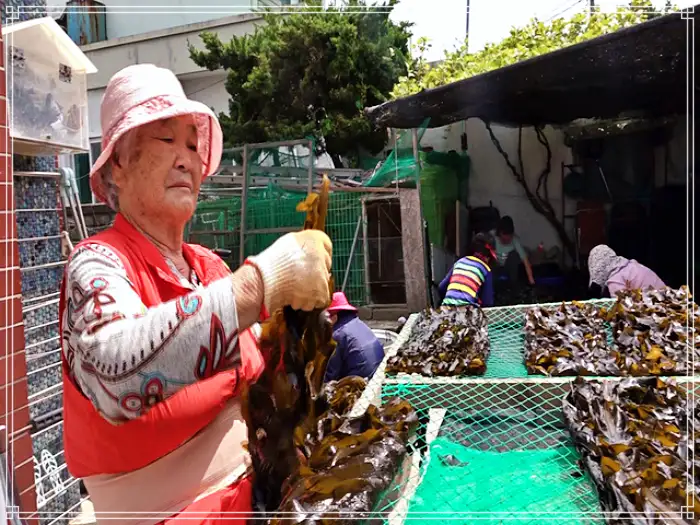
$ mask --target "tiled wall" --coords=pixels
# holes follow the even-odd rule
[[[14,156],[14,174],[16,214],[26,347],[27,384],[29,399],[29,414],[32,425],[32,439],[35,469],[35,485],[39,518],[42,525],[66,525],[72,512],[77,512],[80,501],[79,481],[71,477],[66,468],[63,443],[61,363],[58,323],[58,294],[64,267],[62,260],[60,234],[63,228],[58,186],[59,180],[54,176],[25,176],[29,173],[57,174],[58,168],[55,157],[26,157]]]
[[[0,138],[0,329],[0,344],[4,351],[0,352],[0,422],[7,427],[7,439],[3,436],[3,446],[7,443],[7,450],[13,469],[12,481],[15,494],[21,494],[19,504],[25,517],[36,512],[36,494],[34,488],[34,467],[28,396],[27,366],[24,353],[25,339],[22,321],[21,279],[13,194],[13,172],[11,159],[9,155],[9,132],[7,126],[6,91],[5,72],[4,67],[0,72],[0,130],[2,134]],[[4,66],[4,55],[2,42],[0,39],[0,65]]]
[[[0,0],[0,20],[3,25],[6,23],[7,18],[10,18],[22,21],[38,17],[46,16],[46,0]]]

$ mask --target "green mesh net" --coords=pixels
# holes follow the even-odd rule
[[[467,153],[427,151],[419,151],[417,161],[414,152],[412,130],[401,130],[397,136],[396,146],[387,158],[362,185],[368,187],[384,187],[399,184],[403,187],[416,187],[416,182],[420,179],[421,202],[423,215],[428,227],[428,236],[431,243],[443,246],[446,234],[445,225],[450,215],[455,212],[455,204],[458,199],[464,203],[468,202],[468,177],[470,169],[470,161]],[[417,141],[419,146],[428,125],[427,119],[417,131]]]
[[[582,466],[563,418],[562,401],[569,391],[572,378],[552,378],[528,375],[524,366],[523,337],[526,310],[534,305],[485,308],[491,350],[485,375],[480,377],[446,377],[432,378],[416,375],[386,376],[385,361],[410,339],[418,314],[411,315],[395,344],[387,349],[387,354],[353,411],[360,412],[370,403],[376,404],[395,396],[408,400],[418,412],[420,423],[412,450],[397,476],[402,482],[377,504],[376,515],[388,523],[415,523],[429,520],[444,519],[457,523],[509,523],[514,521],[532,524],[547,523],[580,524],[605,523],[594,483]],[[613,300],[586,301],[600,307],[612,305]],[[690,386],[694,378],[676,378],[680,385]]]
[[[345,283],[345,293],[351,303],[361,307],[369,302],[366,292],[364,270],[365,255],[362,249],[361,229],[356,228],[362,216],[362,192],[333,192],[330,196],[327,223],[327,232],[333,241],[332,271],[338,290]],[[261,252],[287,231],[299,230],[303,225],[305,214],[296,211],[296,206],[305,196],[305,190],[284,190],[270,183],[267,188],[256,188],[249,190],[247,200],[245,248],[245,256]],[[241,212],[241,196],[231,196],[212,201],[200,202],[193,218],[188,225],[186,233],[188,240],[214,249],[219,248],[233,251],[231,257],[226,260],[230,267],[237,268],[239,260]]]
[[[371,177],[364,182],[362,186],[373,187],[384,187],[396,183],[410,181],[415,183],[420,172],[414,153],[412,130],[400,130],[397,135],[396,146]],[[419,144],[427,128],[427,122],[417,130],[417,139]]]
[[[472,523],[475,515],[492,513],[496,509],[506,516],[522,516],[520,523],[540,523],[535,513],[545,511],[563,513],[579,513],[595,509],[596,503],[589,480],[582,476],[574,465],[577,454],[572,446],[560,446],[544,449],[501,451],[489,449],[481,450],[463,446],[451,439],[439,437],[430,446],[430,461],[421,482],[411,502],[411,512],[420,514],[450,511],[458,516],[462,514],[473,515],[461,520],[450,518],[453,523]],[[580,519],[563,517],[558,523],[581,523]],[[480,428],[481,432],[493,430],[488,428]]]

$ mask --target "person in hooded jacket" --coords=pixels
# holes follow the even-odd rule
[[[601,244],[591,250],[588,260],[588,266],[590,278],[589,285],[596,284],[602,288],[607,288],[610,296],[614,298],[622,289],[639,289],[644,290],[665,288],[665,284],[654,271],[634,260],[619,256],[609,246]]]
[[[324,381],[338,380],[350,376],[358,376],[368,379],[372,377],[384,357],[384,347],[366,323],[359,319],[357,309],[349,303],[343,292],[337,292],[333,294],[331,305],[326,309],[333,325],[333,338],[336,342],[337,346],[328,363]]]

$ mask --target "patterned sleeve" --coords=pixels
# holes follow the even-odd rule
[[[182,387],[240,364],[236,313],[231,279],[225,278],[177,299],[151,308],[146,308],[129,280],[125,269],[115,252],[101,245],[91,244],[80,247],[72,256],[66,271],[66,300],[63,321],[62,347],[74,382],[107,419],[118,421],[138,417],[156,403],[170,396]]]

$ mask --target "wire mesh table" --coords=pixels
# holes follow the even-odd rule
[[[421,423],[414,442],[412,455],[398,476],[402,481],[387,492],[375,508],[376,517],[392,525],[406,521],[448,519],[453,523],[503,523],[513,520],[530,524],[549,522],[572,524],[605,523],[595,486],[587,473],[579,464],[579,456],[563,420],[562,402],[574,377],[553,378],[528,374],[524,364],[524,337],[525,311],[535,305],[486,308],[490,346],[486,374],[480,377],[445,377],[431,378],[415,374],[386,375],[386,362],[408,341],[420,314],[411,315],[394,344],[387,349],[385,358],[350,415],[362,413],[370,403],[378,405],[395,395],[408,400],[418,412]],[[695,378],[675,378],[680,386],[694,389]],[[588,301],[599,307],[612,306],[613,300]],[[606,377],[605,380],[615,381],[623,378]]]

